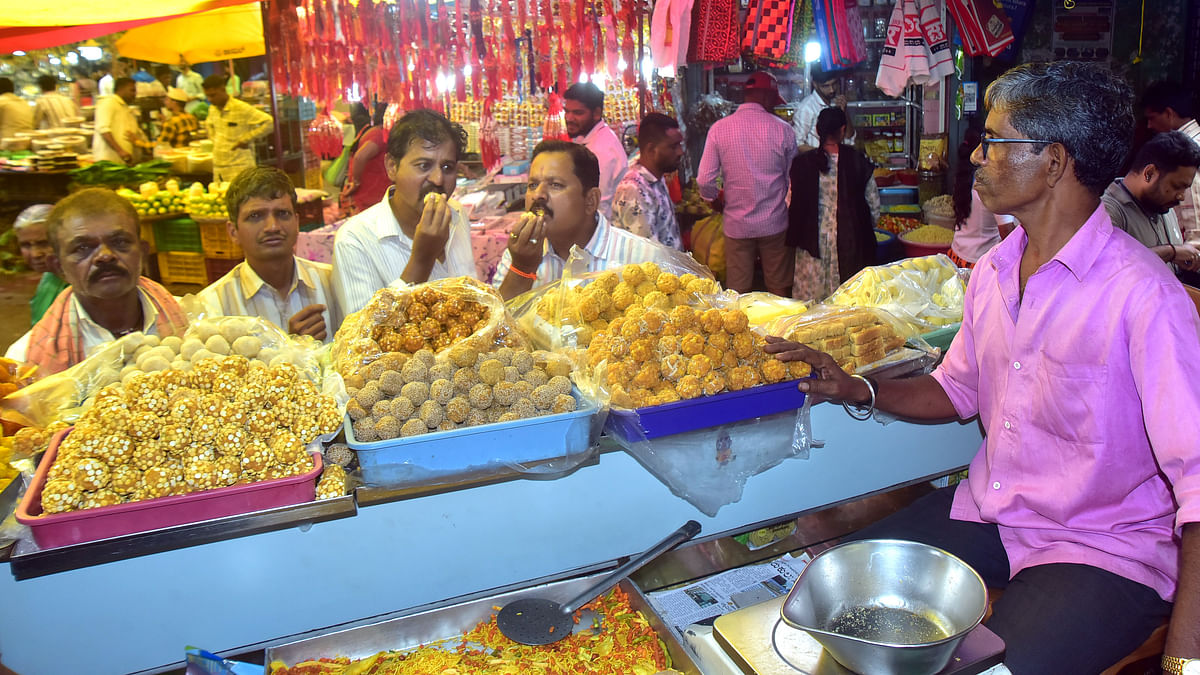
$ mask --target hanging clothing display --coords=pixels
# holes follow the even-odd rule
[[[813,0],[813,8],[815,27],[824,47],[821,54],[822,66],[826,71],[848,68],[864,61],[867,56],[863,26],[857,0]]]
[[[693,4],[693,0],[659,0],[655,6],[651,21],[650,46],[654,63],[661,68],[675,68],[686,64],[689,44]]]
[[[695,30],[690,43],[688,62],[710,62],[723,63],[735,60],[739,55],[740,44],[737,14],[737,0],[695,0],[693,23]]]
[[[947,8],[958,25],[967,54],[971,56],[985,55],[994,57],[999,54],[1015,40],[1010,21],[1002,8],[990,0],[947,0]]]
[[[886,41],[876,79],[876,85],[888,96],[899,96],[909,84],[925,85],[937,82],[954,72],[953,63],[945,30],[933,0],[900,0],[895,5],[889,23]]]
[[[792,0],[750,0],[745,31],[742,42],[742,49],[763,58],[774,60],[782,60],[788,52],[792,32],[793,4]]]

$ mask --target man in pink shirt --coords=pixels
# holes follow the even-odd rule
[[[915,539],[948,550],[973,565],[990,587],[1006,589],[987,625],[1007,642],[1006,663],[1014,673],[1098,673],[1136,648],[1169,615],[1171,619],[1163,671],[1181,674],[1188,659],[1200,659],[1200,364],[1193,357],[1200,342],[1200,319],[1182,287],[1146,247],[1113,226],[1099,198],[1128,152],[1133,126],[1130,89],[1096,64],[1060,62],[1016,67],[988,87],[986,134],[973,154],[978,194],[989,211],[1014,215],[1022,225],[978,261],[965,298],[962,329],[933,375],[879,382],[843,373],[829,356],[773,337],[767,349],[781,359],[810,362],[819,377],[800,388],[828,398],[886,410],[902,417],[929,420],[980,417],[986,438],[963,484],[934,493],[855,536]]]
[[[790,298],[795,260],[795,248],[787,246],[788,208],[786,201],[791,164],[797,152],[796,135],[789,124],[773,114],[772,108],[783,103],[774,77],[765,71],[751,74],[745,85],[745,102],[732,114],[714,123],[707,135],[697,177],[700,196],[709,201],[716,201],[721,190],[716,181],[723,178],[723,224],[725,239],[726,287],[742,293],[752,290],[756,258],[761,260],[766,289],[777,295]]]

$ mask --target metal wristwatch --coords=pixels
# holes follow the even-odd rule
[[[1162,656],[1161,667],[1164,674],[1169,675],[1200,675],[1200,658],[1183,658],[1166,655]]]

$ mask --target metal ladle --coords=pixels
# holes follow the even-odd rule
[[[515,642],[530,645],[545,645],[561,640],[572,633],[574,626],[574,613],[585,604],[613,587],[625,577],[667,551],[697,535],[701,530],[701,525],[692,519],[648,550],[623,564],[611,573],[592,584],[563,605],[543,598],[522,598],[506,604],[497,615],[497,624],[501,633]]]

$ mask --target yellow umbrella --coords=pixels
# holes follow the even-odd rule
[[[261,13],[258,2],[203,12],[129,29],[115,44],[117,52],[124,57],[161,63],[176,64],[183,60],[191,64],[262,55],[265,53]]]
[[[11,27],[83,25],[88,24],[103,24],[185,14],[243,3],[248,0],[154,0],[104,0],[100,3],[93,0],[58,0],[54,2],[0,2],[0,26]]]

